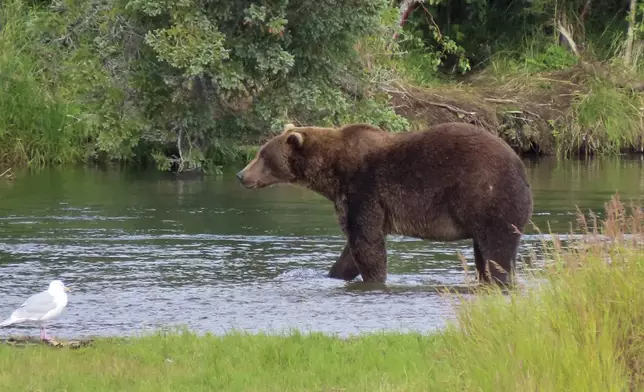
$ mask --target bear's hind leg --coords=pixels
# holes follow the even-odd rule
[[[329,272],[328,277],[336,279],[341,279],[347,281],[351,281],[361,274],[355,262],[349,246],[349,243],[347,242],[344,247],[343,251],[337,260],[332,266]]]
[[[473,245],[474,257],[477,274],[477,280],[480,282],[484,282],[489,283],[490,281],[488,272],[486,271],[486,267],[487,263],[483,257],[479,246],[476,240],[473,240]]]
[[[497,224],[493,226],[488,225],[482,230],[477,230],[475,238],[475,259],[477,253],[476,249],[478,248],[482,262],[477,262],[477,272],[482,267],[484,271],[483,280],[487,282],[491,281],[495,283],[507,286],[512,285],[514,279],[516,266],[516,258],[521,236],[517,233],[509,228],[504,224]],[[486,264],[489,272],[485,270]]]

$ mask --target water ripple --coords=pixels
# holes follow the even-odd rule
[[[426,331],[440,328],[454,316],[451,301],[437,293],[441,287],[462,288],[467,280],[456,252],[464,254],[471,273],[474,269],[471,241],[436,243],[400,236],[388,237],[389,276],[386,286],[367,289],[359,285],[327,278],[326,273],[345,245],[329,203],[308,191],[290,187],[276,187],[260,191],[243,191],[232,175],[209,180],[187,181],[155,177],[147,172],[139,174],[83,170],[26,174],[9,187],[0,186],[0,276],[4,279],[0,289],[0,318],[6,316],[30,294],[44,289],[51,279],[60,278],[73,287],[67,312],[51,324],[52,334],[64,337],[95,335],[128,335],[165,325],[185,325],[198,332],[222,333],[234,329],[257,332],[296,328],[343,335],[380,330]],[[600,176],[599,171],[613,166],[605,165],[583,173],[576,166],[528,166],[536,202],[533,219],[545,232],[549,222],[554,232],[567,233],[576,207],[599,211],[617,183],[622,195],[643,193],[644,183],[631,180],[641,176],[640,162]],[[541,240],[551,238],[527,231],[519,251],[522,258],[534,253],[541,257]],[[38,334],[37,327],[13,327],[2,330],[2,334],[25,333]],[[611,183],[598,190],[597,178],[609,178]],[[563,242],[575,236],[562,235]],[[552,176],[564,176],[556,183]]]

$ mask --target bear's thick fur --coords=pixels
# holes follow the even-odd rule
[[[387,273],[386,234],[396,234],[436,241],[472,239],[477,275],[481,281],[510,284],[514,273],[521,232],[531,217],[533,205],[531,190],[526,178],[525,167],[516,153],[501,139],[478,127],[463,123],[447,123],[431,127],[423,131],[393,134],[366,124],[353,124],[338,128],[302,127],[286,126],[284,132],[265,143],[254,158],[237,176],[245,188],[260,188],[278,183],[289,183],[302,185],[324,196],[334,203],[339,224],[347,240],[344,250],[330,271],[329,276],[350,281],[361,274],[364,282],[385,282]]]

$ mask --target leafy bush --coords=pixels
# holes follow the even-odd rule
[[[317,2],[283,0],[261,5],[253,1],[226,1],[205,3],[189,0],[170,2],[159,0],[97,0],[87,1],[55,0],[45,7],[26,8],[17,0],[3,4],[5,27],[19,20],[28,25],[28,30],[16,29],[13,33],[3,29],[3,41],[16,45],[22,41],[29,53],[13,60],[28,68],[31,62],[42,66],[41,100],[49,96],[63,107],[74,106],[72,116],[62,115],[64,119],[75,118],[73,135],[81,144],[73,146],[77,156],[89,150],[94,158],[126,160],[155,156],[161,167],[175,166],[187,169],[231,158],[225,147],[230,139],[238,142],[279,130],[286,121],[322,124],[340,123],[348,119],[368,121],[395,130],[403,129],[407,124],[392,112],[361,67],[354,45],[363,37],[381,32],[381,14],[389,10],[388,1],[359,0],[344,4],[328,0]],[[37,78],[35,69],[26,69],[25,81]],[[20,116],[33,111],[33,107],[13,108]],[[20,129],[40,128],[34,118]],[[9,90],[0,92],[9,101]]]

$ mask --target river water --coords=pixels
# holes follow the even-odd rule
[[[0,319],[4,318],[30,294],[46,289],[48,282],[57,277],[73,288],[65,314],[50,323],[49,332],[56,337],[132,335],[164,326],[186,326],[194,331],[220,334],[230,330],[281,332],[294,328],[343,335],[388,330],[427,332],[442,327],[453,315],[453,303],[436,292],[440,287],[464,287],[466,279],[456,253],[461,250],[474,270],[470,241],[434,243],[403,237],[388,238],[389,265],[388,287],[370,290],[324,277],[344,243],[329,202],[309,191],[287,185],[261,190],[245,190],[235,181],[235,167],[218,177],[179,179],[163,174],[82,168],[18,173],[16,182],[0,182]],[[604,203],[618,190],[624,200],[644,194],[644,162],[638,158],[557,161],[553,158],[525,161],[535,198],[534,222],[544,231],[567,233],[575,219],[575,206],[602,212]],[[524,257],[539,246],[540,237],[528,226],[520,251]],[[38,326],[4,328],[0,334],[38,334]]]

